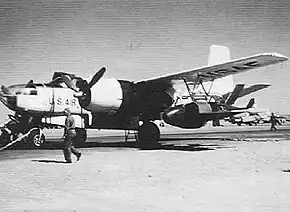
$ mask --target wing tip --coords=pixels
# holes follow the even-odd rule
[[[271,86],[271,83],[259,83],[257,84],[254,85],[261,86]]]
[[[274,52],[270,52],[272,53],[264,53],[264,55],[269,56],[275,57],[280,59],[281,61],[285,61],[289,59],[288,57],[282,54]]]

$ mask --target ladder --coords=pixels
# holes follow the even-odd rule
[[[128,142],[129,138],[130,139],[135,139],[135,141],[138,141],[138,134],[136,130],[125,130],[125,142]],[[132,137],[133,135],[133,138]]]

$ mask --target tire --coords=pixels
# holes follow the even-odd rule
[[[149,123],[144,123],[143,125],[139,127],[138,132],[138,145],[140,149],[144,149],[146,150],[151,149],[155,149],[159,147],[160,146],[158,142],[160,139],[160,131],[157,125],[152,122],[147,122]]]
[[[28,139],[26,141],[27,147],[37,148],[41,148],[43,145],[45,141],[45,137],[42,133],[42,135],[40,139],[40,134],[39,130],[34,130],[28,135]]]
[[[87,131],[85,129],[81,128],[77,128],[75,129],[76,131],[76,135],[74,139],[74,144],[76,147],[80,147],[84,146],[87,139]]]

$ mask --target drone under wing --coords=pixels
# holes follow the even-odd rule
[[[219,64],[216,65],[203,67],[191,70],[184,71],[178,73],[149,79],[140,81],[141,82],[161,84],[173,84],[174,81],[183,80],[194,83],[205,82],[231,75],[244,72],[253,69],[263,67],[281,62],[288,60],[287,56],[277,53],[263,53],[265,54],[260,54],[242,58]]]

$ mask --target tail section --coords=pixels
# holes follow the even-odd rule
[[[211,45],[210,48],[209,56],[208,61],[208,65],[210,66],[222,63],[227,62],[231,60],[230,51],[226,46],[216,45]]]
[[[270,84],[256,84],[246,88],[244,88],[244,84],[237,84],[234,89],[233,92],[229,92],[223,95],[222,96],[222,100],[223,100],[225,104],[229,105],[233,105],[237,99],[243,97],[252,93],[266,88],[270,86]]]
[[[231,60],[230,51],[227,47],[219,45],[211,45],[209,55],[208,61],[208,65],[210,66],[230,61]],[[234,88],[233,76],[229,76],[218,79],[214,81],[210,90],[210,93],[214,94],[218,94],[221,95],[230,92],[232,92]],[[210,88],[210,84],[204,87]]]
[[[244,88],[245,84],[237,84],[234,89],[231,93],[226,93],[228,94],[223,95],[223,99],[227,99],[226,100],[225,104],[229,105],[233,105],[235,102],[240,96],[240,94]]]

